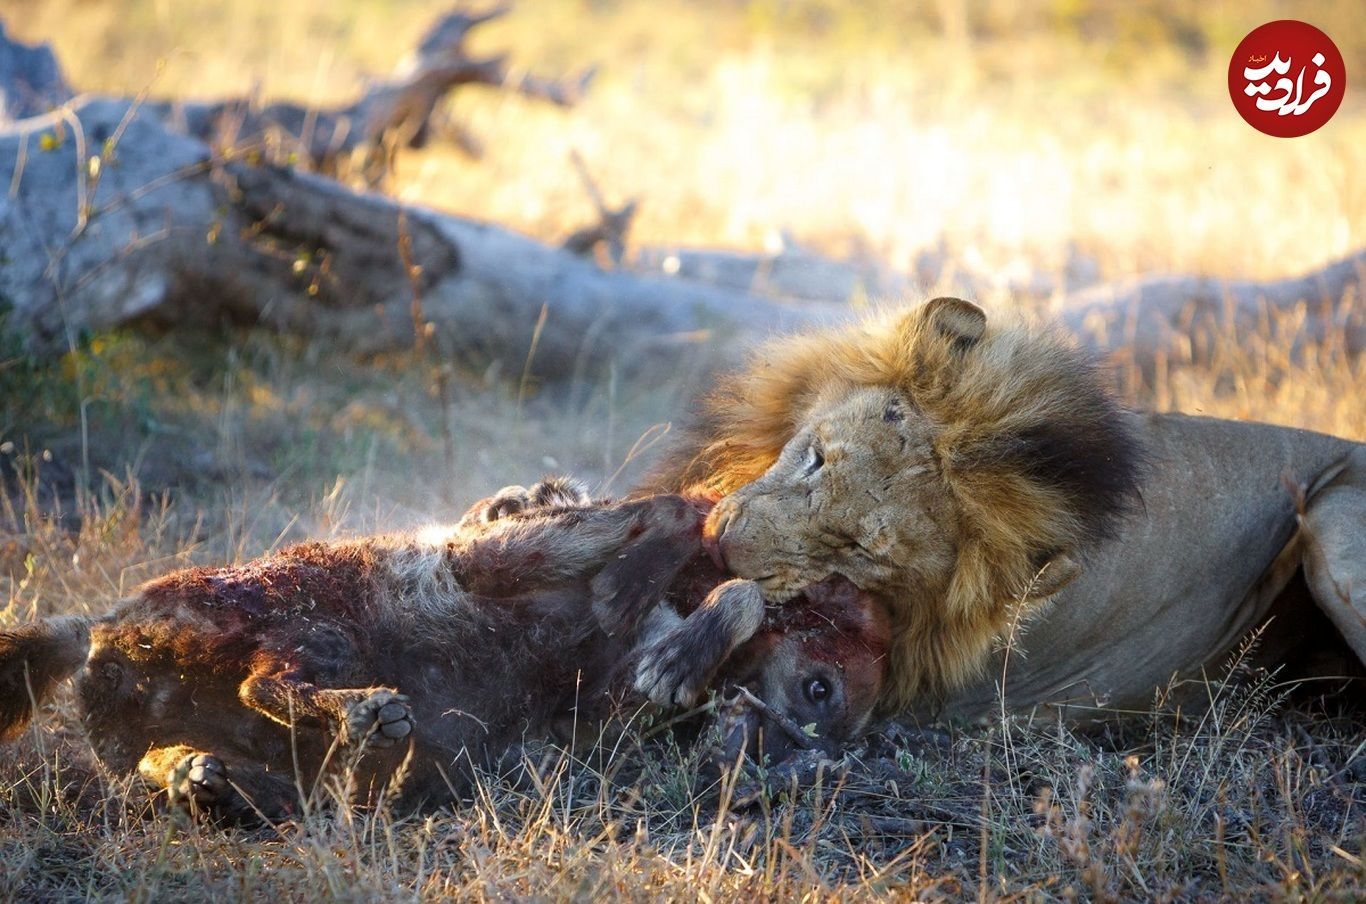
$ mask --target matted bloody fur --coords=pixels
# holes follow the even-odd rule
[[[183,804],[237,819],[284,814],[327,766],[350,765],[360,798],[386,783],[407,758],[397,799],[406,806],[441,802],[459,794],[473,768],[492,764],[522,741],[555,737],[574,724],[587,733],[623,702],[635,653],[686,624],[681,616],[704,604],[732,613],[763,604],[745,582],[729,581],[702,548],[701,527],[710,503],[704,499],[660,496],[613,504],[565,504],[563,499],[541,500],[553,507],[469,518],[454,528],[333,543],[306,543],[238,567],[185,569],[147,583],[102,619],[58,619],[0,634],[0,733],[11,737],[28,720],[30,704],[75,672],[82,720],[99,759],[115,773],[136,772]],[[850,736],[862,726],[883,674],[887,623],[870,596],[851,608],[848,588],[814,588],[808,600],[814,621],[797,625],[788,614],[758,632],[770,642],[747,647],[759,656],[781,647],[829,645],[827,659],[868,699],[849,699],[817,723],[829,737]],[[781,669],[804,668],[807,657],[772,656]],[[745,662],[743,671],[783,684],[759,662]],[[711,649],[713,675],[734,647]]]

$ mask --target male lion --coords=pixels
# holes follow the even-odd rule
[[[756,581],[771,602],[836,573],[885,599],[894,614],[893,674],[880,705],[885,713],[979,716],[995,705],[1002,678],[1007,704],[1015,710],[1054,703],[1080,716],[1079,708],[1144,706],[1175,677],[1202,676],[1271,615],[1277,620],[1260,645],[1259,664],[1286,664],[1341,653],[1333,667],[1358,673],[1366,655],[1366,445],[1291,428],[1171,414],[1132,414],[1118,407],[1089,359],[1057,332],[1018,324],[989,324],[980,308],[959,299],[939,298],[907,313],[835,330],[771,341],[709,400],[702,424],[660,470],[653,484],[727,494],[709,515],[708,530],[732,573]],[[685,702],[698,687],[682,633],[675,633],[645,665],[640,684],[660,701]]]
[[[33,702],[75,673],[82,721],[99,759],[116,774],[136,772],[179,805],[233,820],[280,816],[298,806],[298,788],[345,761],[353,763],[358,799],[399,775],[401,805],[438,804],[458,792],[474,766],[494,763],[517,743],[564,733],[572,724],[590,735],[625,689],[620,674],[639,644],[699,605],[738,638],[759,632],[735,655],[727,673],[761,688],[807,687],[812,680],[833,681],[819,708],[781,701],[766,712],[783,723],[812,724],[825,738],[844,740],[861,731],[884,676],[889,623],[877,604],[845,581],[825,581],[805,594],[806,623],[797,625],[790,615],[766,621],[762,601],[750,583],[727,579],[703,550],[700,528],[710,502],[667,495],[615,504],[589,504],[557,483],[536,487],[515,506],[502,499],[485,501],[454,530],[299,545],[243,566],[185,569],[145,584],[103,618],[64,617],[0,633],[0,740],[14,736],[31,717]],[[757,723],[745,741],[758,741]]]

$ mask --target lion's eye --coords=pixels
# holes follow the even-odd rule
[[[819,471],[824,464],[825,460],[823,455],[817,446],[813,444],[808,449],[804,476],[809,476]]]
[[[820,677],[809,678],[804,687],[804,691],[805,695],[810,702],[814,704],[818,704],[826,700],[830,694],[830,687],[826,680]]]

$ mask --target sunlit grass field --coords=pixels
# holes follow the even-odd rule
[[[1295,274],[1366,246],[1366,6],[1323,2],[960,2],[521,0],[513,14],[478,31],[474,51],[509,50],[516,65],[553,76],[595,63],[600,71],[585,100],[568,111],[476,87],[458,93],[453,111],[486,147],[479,161],[443,146],[402,155],[391,190],[397,197],[559,241],[595,216],[570,154],[579,151],[610,202],[641,198],[631,248],[675,244],[765,250],[784,236],[831,257],[860,256],[906,272],[928,251],[973,272],[1053,274],[1084,258],[1104,280],[1167,272],[1268,279]],[[851,777],[733,807],[734,788],[697,784],[692,754],[654,741],[610,764],[597,755],[555,760],[540,788],[489,782],[473,805],[424,819],[324,808],[293,825],[230,834],[143,815],[136,794],[93,770],[64,699],[0,763],[0,899],[253,897],[258,898],[839,899],[891,893],[910,899],[1360,899],[1366,892],[1366,725],[1284,700],[1274,679],[1247,675],[1225,689],[1205,720],[1159,719],[1096,736],[1012,721],[954,731],[933,744],[873,742],[851,753]],[[542,386],[515,367],[451,361],[442,394],[430,361],[413,354],[369,359],[260,332],[150,335],[130,331],[93,337],[59,362],[31,360],[11,338],[0,347],[1,625],[63,612],[99,612],[141,580],[185,564],[245,559],[291,541],[447,519],[495,487],[561,470],[585,475],[606,492],[626,490],[703,382],[641,372],[567,386]],[[49,40],[80,91],[204,98],[251,93],[325,104],[343,102],[398,63],[445,4],[428,0],[0,0],[0,17],[21,40]],[[1171,371],[1129,393],[1134,404],[1277,422],[1366,439],[1366,368],[1332,343],[1293,359],[1281,338],[1221,347],[1209,367]],[[1274,18],[1304,18],[1330,33],[1347,58],[1348,98],[1326,128],[1299,140],[1270,139],[1242,123],[1228,101],[1225,74],[1231,49],[1249,29]],[[1016,303],[998,292],[981,299],[989,308]]]
[[[472,42],[474,52],[510,50],[517,66],[556,75],[597,63],[599,76],[581,106],[570,113],[477,87],[459,93],[455,111],[487,147],[486,159],[476,164],[448,149],[406,157],[395,189],[400,196],[558,239],[592,215],[568,156],[578,148],[610,197],[641,196],[636,241],[762,248],[781,230],[829,252],[865,247],[895,267],[944,239],[955,251],[1000,268],[1024,259],[1037,268],[1061,262],[1073,245],[1097,258],[1107,276],[1167,270],[1270,276],[1293,272],[1361,246],[1366,228],[1366,181],[1359,164],[1366,135],[1366,104],[1354,90],[1329,126],[1301,140],[1277,140],[1253,131],[1233,113],[1224,78],[1231,49],[1252,26],[1276,17],[1304,17],[1330,32],[1346,55],[1350,79],[1366,65],[1365,13],[1358,4],[1298,2],[1109,4],[1071,0],[1021,5],[953,0],[923,5],[881,0],[852,4],[815,0],[728,2],[523,0],[512,15],[479,29]],[[206,98],[252,92],[322,104],[354,98],[366,78],[386,74],[445,5],[427,0],[272,3],[198,0],[3,0],[0,10],[20,36],[52,40],[75,85],[84,90]]]

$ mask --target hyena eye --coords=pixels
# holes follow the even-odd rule
[[[824,457],[819,448],[814,443],[808,448],[806,458],[804,476],[809,476],[819,471],[825,462]]]
[[[816,704],[824,702],[830,695],[830,686],[824,678],[817,676],[808,679],[804,686],[804,693],[806,697],[811,703]]]

